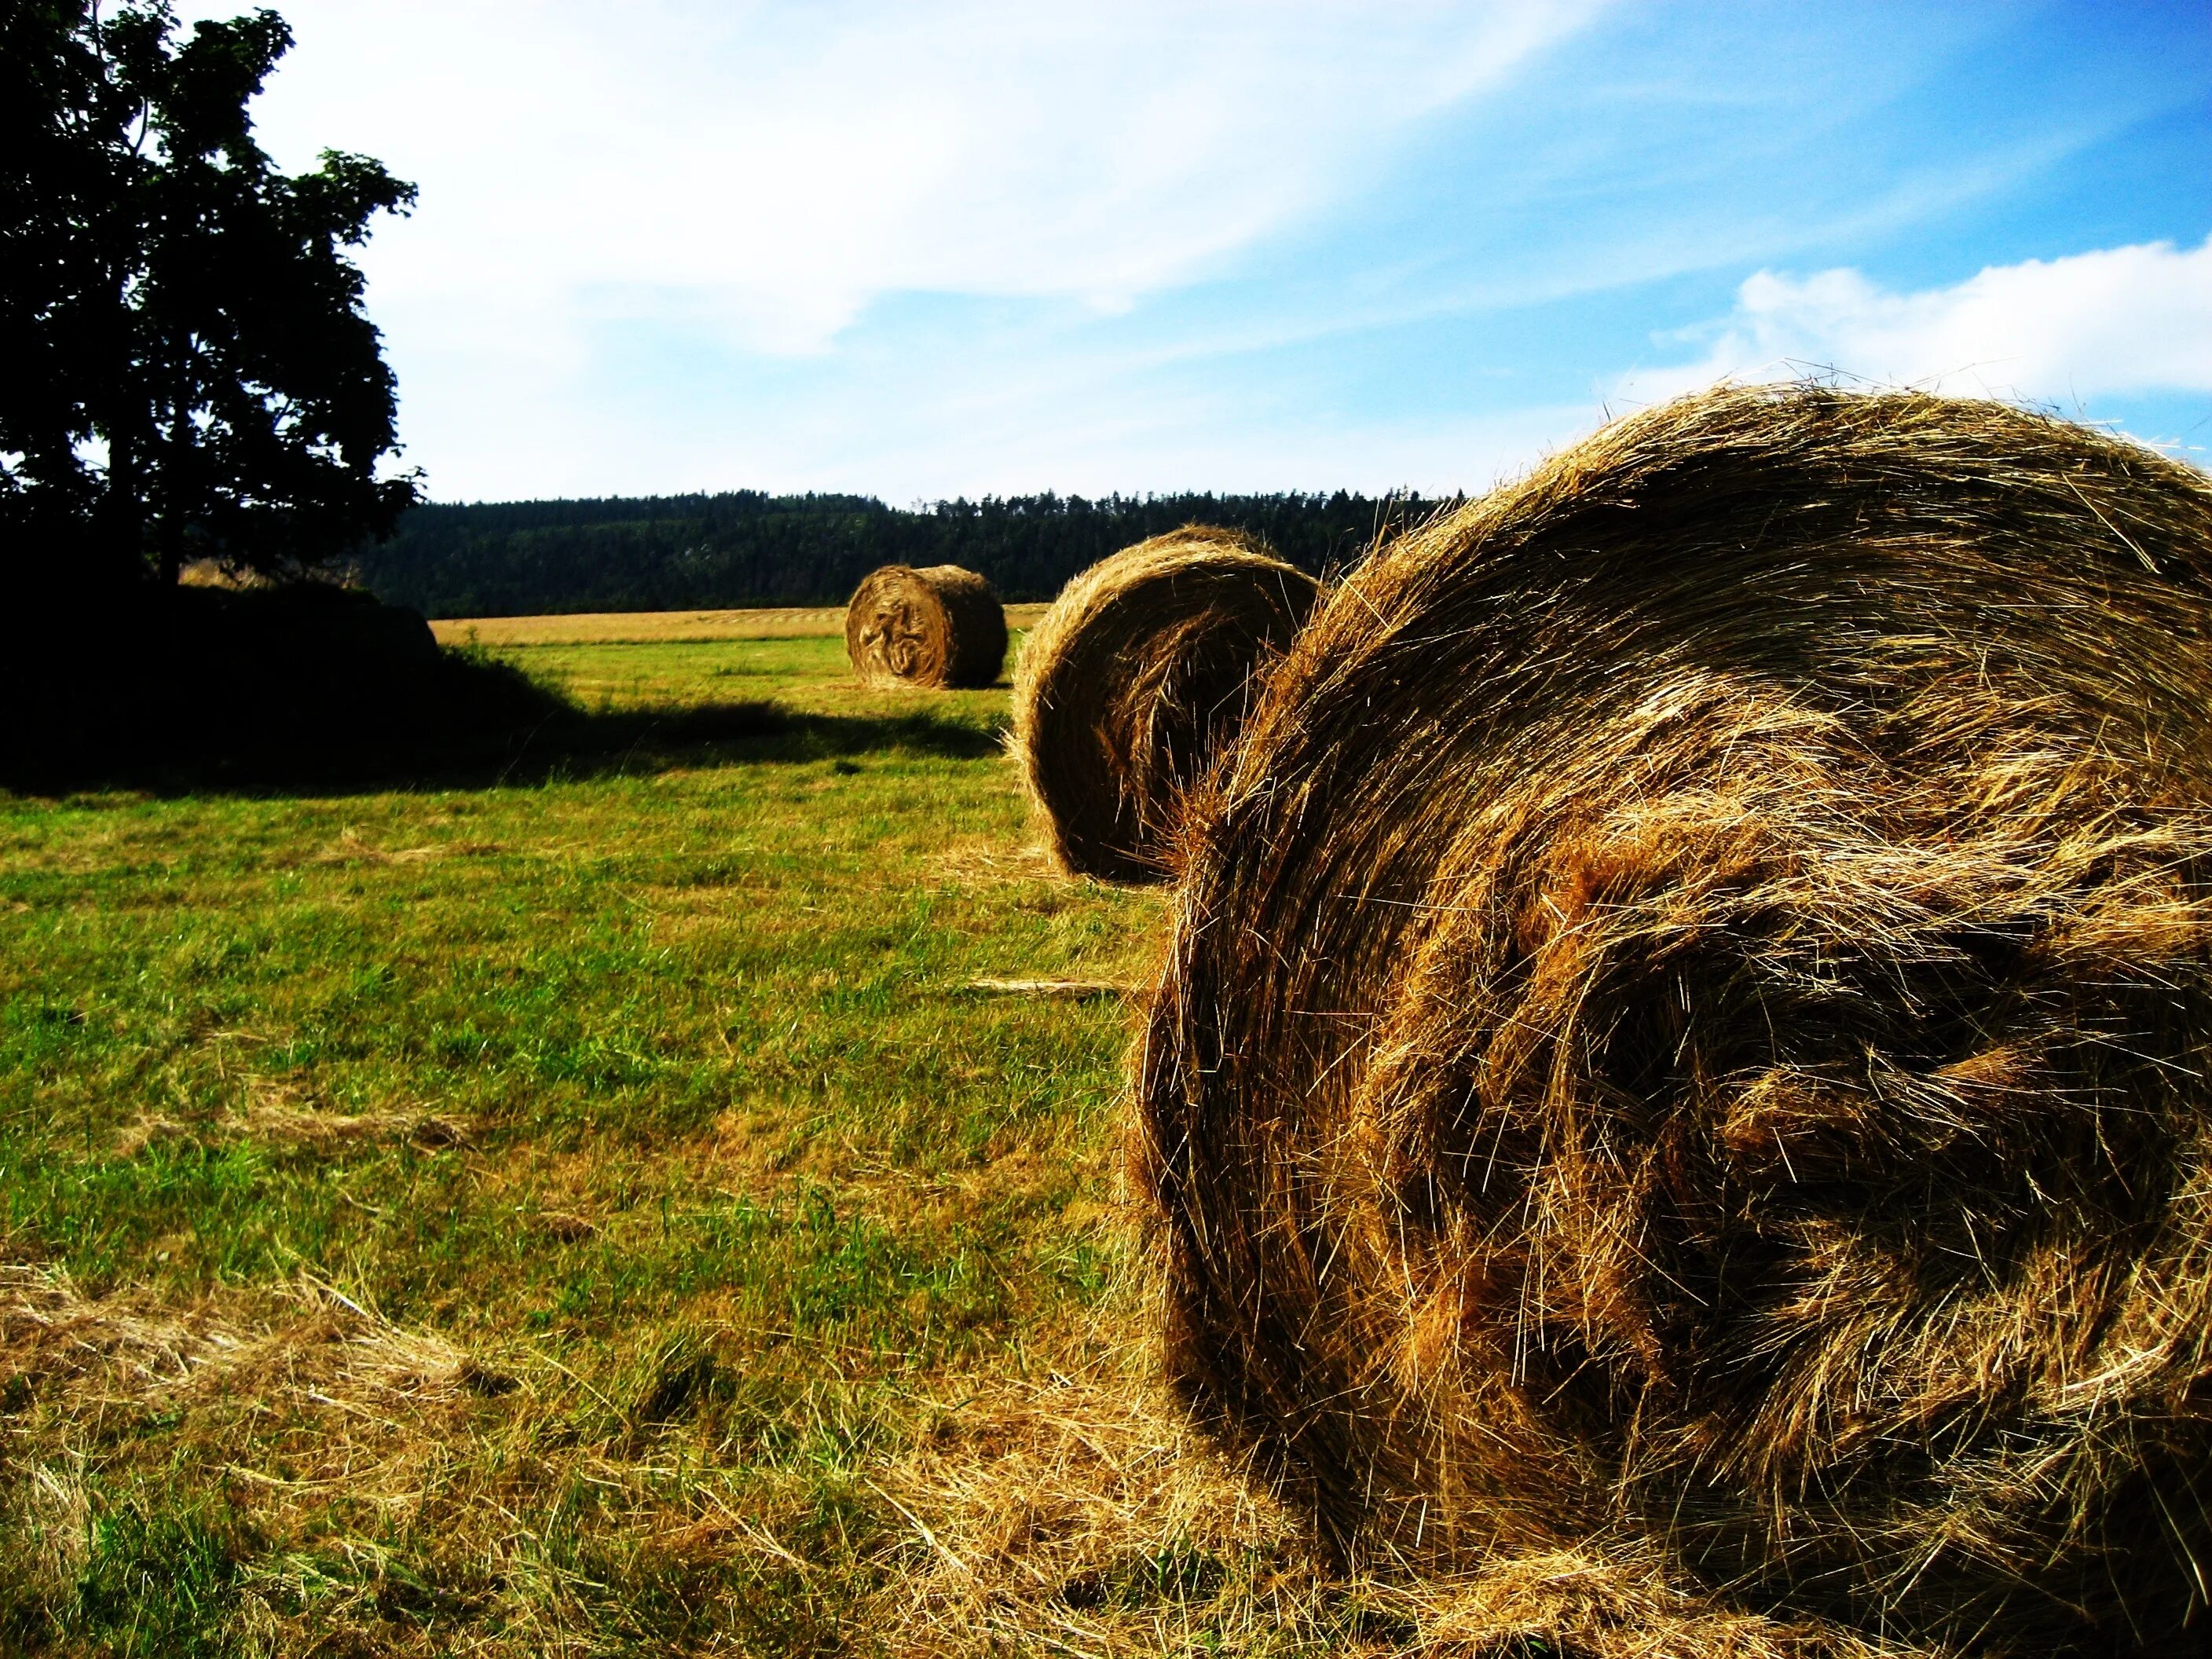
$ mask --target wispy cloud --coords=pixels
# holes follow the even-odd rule
[[[1878,383],[1920,386],[1954,393],[1988,394],[2075,406],[2082,399],[2153,392],[2212,392],[2212,239],[2193,250],[2154,242],[1989,268],[1954,286],[1905,294],[1888,292],[1853,269],[1836,269],[1801,279],[1762,270],[1741,283],[1735,307],[1696,361],[1633,374],[1619,383],[1619,396],[1647,402],[1722,379],[1776,380],[1825,369]]]
[[[526,9],[488,0],[297,0],[285,8],[302,42],[264,100],[263,131],[280,155],[337,142],[369,150],[424,186],[416,222],[381,239],[369,258],[382,293],[494,295],[534,333],[570,313],[658,314],[714,326],[750,349],[819,351],[878,295],[905,291],[1078,298],[1104,312],[1217,268],[1240,249],[1361,182],[1412,123],[1490,84],[1597,9],[1596,1],[1135,0],[1043,5],[1024,0],[724,4],[657,0],[614,6],[563,0]]]
[[[399,377],[408,453],[441,499],[756,485],[872,489],[899,500],[988,489],[1415,485],[1473,489],[1595,420],[1605,393],[1645,398],[1724,374],[1790,373],[1797,362],[2064,401],[2119,386],[2203,386],[2206,252],[2201,146],[2208,25],[2182,15],[1972,0],[1890,12],[1715,9],[1674,0],[276,0],[300,36],[258,109],[264,143],[295,167],[327,144],[376,155],[423,190],[413,219],[381,227],[364,255],[371,306]],[[2204,392],[2179,392],[2149,415],[2187,435],[2203,427]],[[1994,269],[1940,289],[1994,258],[2088,246],[2112,252]],[[188,16],[231,13],[252,0],[178,0]]]

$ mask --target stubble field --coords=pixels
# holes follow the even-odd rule
[[[592,709],[707,735],[471,781],[332,793],[0,797],[0,1650],[69,1654],[1300,1652],[1395,1645],[1410,1630],[1381,1592],[1328,1586],[1285,1521],[1198,1443],[1151,1383],[1139,1262],[1117,1191],[1125,1000],[979,990],[980,979],[1139,982],[1160,945],[1160,899],[1054,879],[1037,855],[1000,742],[1006,692],[864,694],[846,678],[841,640],[815,636],[498,646],[501,655]],[[721,729],[684,714],[733,704],[752,712]]]

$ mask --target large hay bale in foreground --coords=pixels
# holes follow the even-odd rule
[[[1183,796],[1243,721],[1258,671],[1284,649],[1313,607],[1319,588],[1312,577],[1273,556],[1260,542],[1233,532],[1194,526],[1125,549],[1074,578],[1025,642],[1014,677],[1014,743],[1025,784],[1062,869],[1115,881],[1139,882],[1161,878]]]
[[[1438,1573],[1559,1548],[1643,1552],[1724,1607],[1977,1652],[2172,1652],[2205,1647],[2212,1526],[2212,484],[2193,470],[2072,425],[1992,404],[1796,389],[1712,392],[1615,423],[1534,474],[1378,553],[1326,602],[1272,677],[1230,765],[1193,802],[1170,963],[1151,1011],[1140,1080],[1146,1162],[1169,1273],[1171,1367],[1217,1421],[1267,1451],[1346,1553]]]
[[[845,628],[849,659],[860,680],[869,684],[941,688],[982,688],[996,682],[1009,641],[1002,605],[988,580],[978,574],[951,564],[920,568],[894,564],[876,569],[862,580],[848,604]]]

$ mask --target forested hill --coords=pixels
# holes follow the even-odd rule
[[[1115,496],[1094,501],[1050,495],[945,502],[916,510],[894,509],[869,496],[739,492],[708,495],[422,506],[408,512],[393,539],[361,556],[362,578],[380,597],[435,617],[842,603],[865,574],[881,564],[957,564],[982,572],[1008,601],[1051,599],[1071,575],[1126,544],[1195,521],[1257,533],[1288,559],[1317,573],[1362,556],[1383,526],[1419,520],[1441,503],[1413,498],[1331,495]]]

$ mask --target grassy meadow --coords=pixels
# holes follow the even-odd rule
[[[1036,853],[1000,742],[1007,693],[862,693],[828,632],[740,639],[697,626],[623,644],[555,629],[476,642],[588,709],[701,736],[485,777],[316,788],[0,798],[0,1651],[67,1655],[1318,1652],[1396,1643],[1406,1633],[1386,1601],[1319,1579],[1291,1527],[1200,1443],[1151,1385],[1141,1278],[1117,1194],[1121,1074],[1131,1013],[1120,997],[996,994],[979,979],[1140,981],[1159,949],[1161,899],[1053,878]]]

